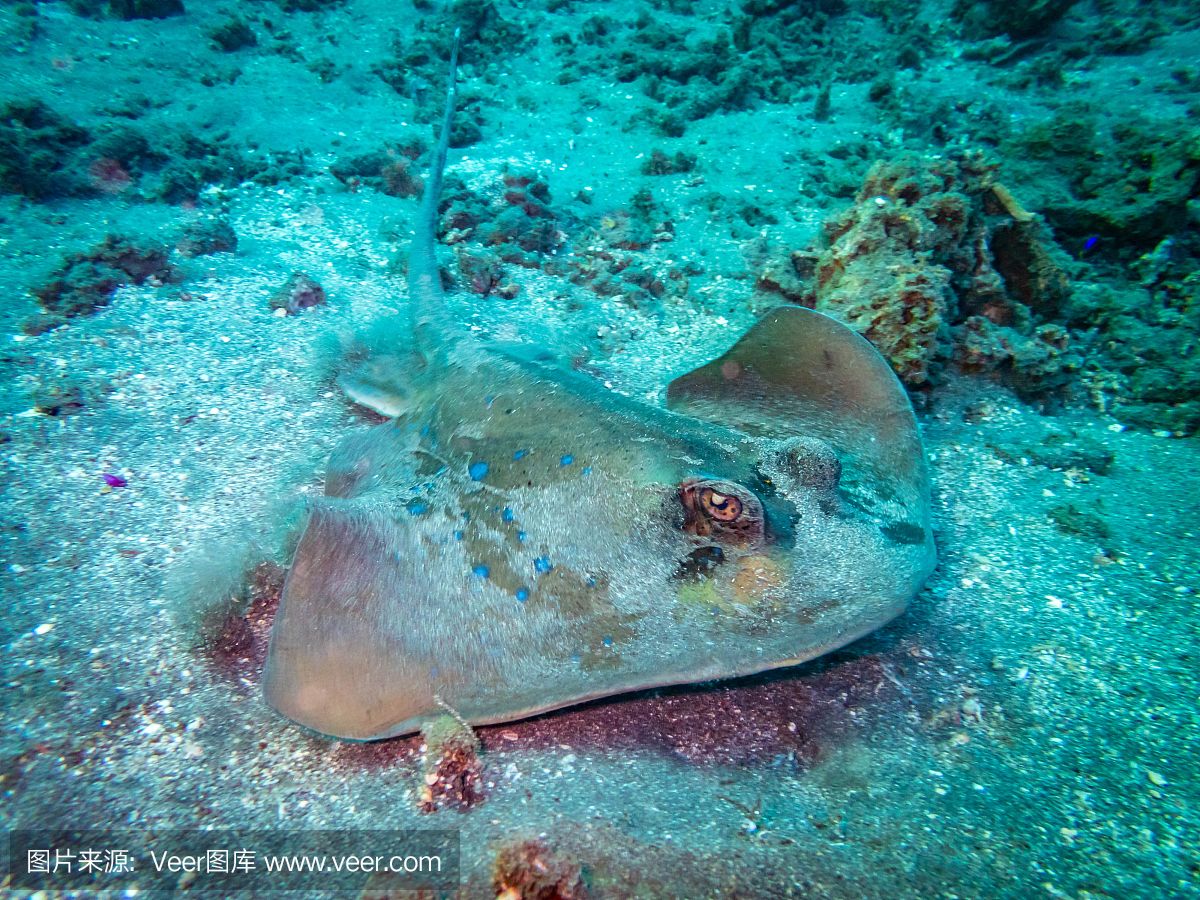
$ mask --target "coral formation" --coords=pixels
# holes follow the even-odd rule
[[[511,58],[531,43],[532,29],[517,16],[505,17],[491,0],[462,0],[446,7],[445,11],[426,21],[423,28],[398,33],[394,36],[390,57],[370,67],[371,71],[401,95],[416,102],[419,121],[436,121],[440,114],[442,98],[431,86],[440,82],[443,51],[451,42],[456,29],[460,32],[460,63],[478,67],[478,74],[483,81],[496,84],[503,75],[489,63],[495,60]],[[459,90],[456,117],[451,133],[450,146],[460,148],[476,143],[482,138],[482,104],[491,102],[491,92],[481,93],[468,88]]]
[[[159,19],[183,14],[185,10],[182,0],[68,0],[68,5],[72,11],[78,15],[94,18],[110,17],[124,20],[147,19]]]
[[[907,386],[915,388],[937,383],[948,362],[964,373],[996,373],[1022,393],[1035,396],[1064,386],[1079,363],[1066,330],[1054,322],[1071,290],[1048,232],[995,178],[995,167],[978,156],[965,155],[955,159],[922,159],[911,155],[874,165],[850,209],[826,222],[827,246],[817,254],[795,252],[764,267],[757,286],[846,321],[878,347]]]
[[[448,808],[467,810],[484,800],[482,777],[482,764],[479,757],[480,743],[471,728],[452,714],[446,714],[428,723],[422,730],[424,745],[422,761],[422,781],[419,805],[422,811],[427,812]]]
[[[469,240],[477,242],[487,249],[485,254],[494,260],[530,268],[539,268],[547,256],[556,252],[566,239],[559,226],[568,218],[562,211],[552,207],[549,189],[545,182],[533,174],[521,172],[505,172],[500,183],[484,194],[474,193],[459,181],[450,185],[443,206],[441,228],[443,241],[453,245]],[[469,272],[479,265],[468,262],[463,270]]]
[[[1063,105],[1051,118],[1036,123],[1004,142],[1003,149],[1013,171],[1019,172],[1022,180],[1036,187],[1040,196],[1038,207],[1065,246],[1081,253],[1086,251],[1131,260],[1188,224],[1188,203],[1200,195],[1200,131],[1186,119],[1151,120],[1135,113],[1114,119],[1098,108],[1071,103]]]
[[[89,314],[109,304],[116,289],[127,284],[142,284],[151,280],[163,283],[177,281],[180,275],[169,263],[165,248],[140,246],[126,238],[109,234],[104,241],[86,253],[78,253],[68,256],[52,280],[32,291],[47,314],[29,325],[27,329],[35,332],[54,327],[69,317]]]
[[[1191,433],[1200,428],[1200,258],[1200,238],[1186,232],[1177,239],[1168,238],[1132,265],[1133,284],[1118,278],[1111,284],[1087,284],[1087,290],[1077,291],[1067,311],[1067,321],[1074,329],[1101,334],[1083,375],[1094,405],[1135,426],[1181,434]]]
[[[831,113],[828,89],[832,80],[854,83],[873,80],[880,71],[917,67],[931,46],[928,30],[919,23],[915,4],[867,4],[855,11],[843,0],[810,0],[785,4],[777,0],[753,0],[700,19],[685,14],[676,4],[621,21],[606,15],[591,15],[577,31],[554,33],[552,39],[562,64],[557,80],[563,85],[579,81],[592,72],[615,68],[618,81],[638,87],[650,104],[632,115],[631,128],[645,123],[662,136],[681,137],[690,125],[717,112],[750,109],[758,103],[810,103],[818,121]]]
[[[152,140],[148,129],[128,124],[109,124],[92,131],[70,121],[38,99],[9,102],[0,109],[0,191],[17,194],[39,202],[61,198],[119,194],[174,203],[194,201],[206,185],[234,185],[248,180],[271,185],[304,171],[303,159],[297,154],[277,153],[256,155],[242,152],[230,145],[227,134],[218,133],[205,137],[184,128],[154,130]],[[127,116],[137,118],[145,110],[131,109]]]
[[[643,174],[652,175],[671,175],[689,173],[695,169],[697,162],[697,157],[693,154],[689,154],[678,150],[672,157],[660,149],[655,149],[643,163],[641,170]]]
[[[1077,0],[987,0],[981,3],[970,0],[959,0],[952,13],[954,17],[963,23],[969,33],[980,35],[1006,34],[1014,38],[1030,38],[1051,27],[1068,12]]]

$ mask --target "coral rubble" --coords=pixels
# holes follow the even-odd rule
[[[497,900],[583,900],[587,895],[581,876],[581,867],[558,856],[542,840],[531,839],[508,843],[499,850],[494,864],[493,883]]]

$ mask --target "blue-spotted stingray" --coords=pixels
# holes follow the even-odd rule
[[[865,339],[830,317],[795,306],[771,311],[719,358],[669,383],[665,409],[633,401],[534,350],[486,343],[448,320],[436,255],[438,207],[454,105],[455,48],[442,127],[416,224],[408,270],[408,313],[394,352],[341,379],[349,397],[393,418],[343,441],[330,458],[322,497],[314,503],[288,575],[271,637],[263,685],[270,706],[315,731],[347,739],[377,739],[411,732],[448,709],[470,724],[496,723],[637,689],[734,677],[810,660],[874,630],[902,612],[935,565],[926,461],[910,401],[889,366]]]

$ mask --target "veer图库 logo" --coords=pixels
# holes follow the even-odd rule
[[[33,890],[135,890],[141,893],[187,890],[227,892],[357,890],[372,876],[386,876],[391,889],[457,889],[459,882],[459,834],[452,830],[351,831],[93,830],[16,830],[8,833],[5,875],[8,887]]]

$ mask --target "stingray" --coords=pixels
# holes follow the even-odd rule
[[[901,613],[934,567],[927,467],[910,400],[887,363],[867,341],[843,324],[814,311],[788,305],[765,314],[723,355],[668,384],[665,408],[635,402],[530,346],[488,343],[449,319],[436,256],[438,209],[455,99],[456,39],[441,131],[415,227],[408,268],[408,312],[391,351],[340,379],[350,398],[391,418],[345,439],[330,456],[322,496],[312,503],[274,621],[263,679],[264,697],[275,710],[310,729],[344,739],[376,739],[408,733],[449,709],[471,725],[515,720],[600,697],[659,686],[732,678],[811,660],[871,632]]]

